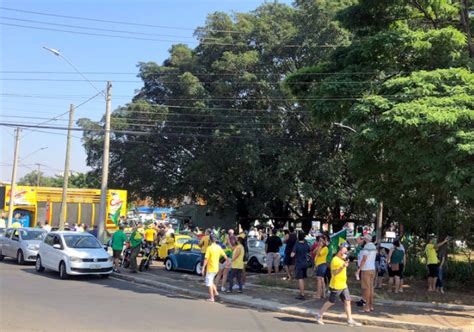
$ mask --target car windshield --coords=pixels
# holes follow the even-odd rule
[[[22,230],[21,233],[21,238],[24,240],[43,240],[47,232],[43,231],[35,230],[28,231],[26,230]]]
[[[187,242],[188,240],[189,242],[189,238],[180,238],[175,241],[179,244],[183,244]]]
[[[95,237],[91,236],[78,235],[74,235],[70,234],[72,235],[64,235],[64,239],[67,246],[67,247],[74,248],[101,248],[100,244]]]

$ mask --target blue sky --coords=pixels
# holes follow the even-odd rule
[[[136,89],[140,88],[140,83],[120,83],[113,80],[138,80],[135,75],[137,71],[136,64],[140,61],[154,61],[160,63],[167,57],[167,51],[173,43],[187,41],[190,46],[196,45],[192,38],[192,29],[204,24],[207,14],[217,11],[234,11],[243,12],[252,10],[264,2],[256,0],[103,0],[40,0],[1,0],[0,7],[68,16],[84,17],[165,26],[188,28],[180,30],[86,21],[0,9],[0,35],[2,51],[0,55],[0,122],[39,123],[67,111],[71,103],[77,105],[96,94],[96,90],[85,81],[63,60],[46,51],[41,47],[46,46],[57,49],[73,64],[91,80],[109,80],[113,81],[112,104],[113,109],[128,102]],[[20,164],[18,178],[36,168],[36,163],[42,163],[41,170],[50,176],[63,170],[66,139],[64,131],[52,131],[56,134],[24,130],[20,146]],[[166,42],[133,40],[72,34],[62,32],[32,29],[6,25],[11,24],[47,28],[82,31],[94,33],[98,32],[42,24],[38,22],[83,26],[93,28],[122,30],[146,33],[183,36],[185,38],[152,36],[148,38],[175,40]],[[1,150],[0,155],[0,180],[10,181],[14,141],[12,128],[0,127]],[[105,101],[98,96],[76,110],[75,119],[86,117],[96,120],[101,118],[105,110]],[[80,133],[74,133],[70,170],[83,172],[87,170],[85,153],[79,138]],[[67,114],[47,125],[67,126]],[[76,82],[34,81],[30,79],[67,79],[80,80]],[[105,88],[105,83],[99,82],[93,84],[101,90]],[[62,72],[62,74],[41,74],[36,72]],[[128,74],[96,74],[100,72]],[[287,0],[278,2],[292,3]],[[117,34],[109,32],[101,32],[107,34]],[[48,148],[34,152],[44,147]]]

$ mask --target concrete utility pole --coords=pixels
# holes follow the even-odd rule
[[[70,161],[71,139],[74,115],[74,105],[70,104],[69,118],[67,140],[66,153],[64,171],[63,183],[62,196],[60,213],[60,217],[59,230],[64,230],[66,212],[67,208],[67,190],[68,186],[69,168]]]
[[[10,196],[9,207],[8,218],[7,227],[11,227],[12,225],[13,216],[14,202],[16,182],[16,178],[18,162],[19,146],[21,128],[18,128],[14,131],[16,132],[15,137],[15,145],[14,156],[12,173],[10,191]]]
[[[40,170],[41,164],[38,163],[36,164],[38,168],[37,169],[37,187],[41,186],[40,185]]]
[[[105,128],[104,129],[104,144],[102,164],[102,171],[101,194],[99,216],[98,234],[98,238],[101,243],[103,243],[107,216],[106,214],[107,204],[107,187],[108,183],[109,161],[110,130],[111,110],[111,99],[112,85],[110,81],[107,82],[106,103]]]

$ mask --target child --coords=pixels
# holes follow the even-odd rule
[[[381,247],[379,250],[379,252],[376,257],[376,265],[377,275],[375,283],[375,288],[381,288],[383,283],[383,279],[385,274],[387,270],[387,253],[386,249]]]

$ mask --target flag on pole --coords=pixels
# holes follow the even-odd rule
[[[328,246],[328,251],[327,262],[330,262],[335,254],[336,254],[340,245],[346,242],[347,238],[347,229],[342,229],[342,230],[334,234],[330,237],[330,242]]]

